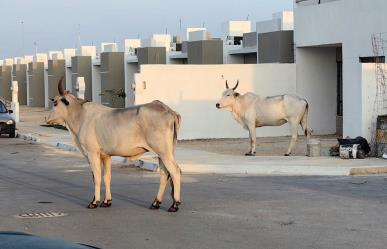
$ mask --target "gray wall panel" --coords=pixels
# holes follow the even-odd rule
[[[76,92],[75,87],[76,87],[77,77],[84,77],[85,81],[85,100],[92,101],[92,61],[91,56],[75,56],[71,58],[72,68],[71,67],[72,73],[72,77],[71,81],[72,83],[72,87],[71,91],[75,96]]]
[[[45,105],[44,80],[44,63],[42,62],[31,62],[28,67],[29,87],[28,92],[29,90],[29,106],[36,107],[44,107]]]
[[[64,76],[63,83],[64,85],[66,81],[65,62],[65,60],[49,60],[48,63],[48,97],[51,98],[57,95],[58,95],[58,83],[62,76],[63,78]],[[51,101],[49,101],[49,106],[52,107],[52,104],[53,105]]]
[[[137,49],[138,63],[139,65],[146,64],[166,64],[166,48],[164,47],[142,47],[144,48],[139,48]]]
[[[196,41],[188,42],[187,52],[188,54],[188,64],[223,64],[223,40],[202,40],[200,41]]]
[[[13,67],[13,79],[14,81],[18,81],[18,100],[20,105],[26,105],[27,103],[27,65],[25,64],[14,64]]]
[[[277,31],[273,32],[258,34],[258,55],[259,63],[294,63],[293,31]]]
[[[3,66],[5,65],[1,66],[0,75],[0,96],[6,99],[7,100],[11,101],[12,96],[10,88],[11,87],[12,77],[12,66]]]
[[[124,52],[106,52],[101,54],[101,91],[103,94],[101,97],[101,101],[104,105],[116,108],[125,108],[125,98],[121,95],[119,96],[120,93],[125,93],[125,85],[124,56]]]

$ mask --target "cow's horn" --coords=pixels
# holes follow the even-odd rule
[[[63,75],[59,81],[58,86],[58,91],[61,96],[65,94],[65,91],[63,85],[63,80],[64,78]]]
[[[226,89],[230,89],[229,88],[228,84],[227,79],[225,85],[226,83]]]
[[[239,80],[238,80],[234,88],[233,89],[233,90],[237,90],[235,89],[237,88],[239,84]]]

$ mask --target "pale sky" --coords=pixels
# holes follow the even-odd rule
[[[37,42],[38,52],[46,52],[50,50],[59,50],[76,47],[78,39],[78,29],[80,25],[81,45],[97,45],[98,49],[100,42],[117,42],[120,46],[125,38],[144,38],[154,33],[165,33],[166,29],[172,34],[179,34],[179,18],[182,18],[182,28],[189,27],[200,27],[204,24],[215,38],[220,35],[221,23],[228,20],[246,20],[247,16],[253,22],[270,19],[272,13],[284,10],[292,10],[293,0],[194,0],[190,1],[180,0],[112,0],[108,1],[94,0],[0,0],[0,59],[34,54],[35,50],[34,42]]]

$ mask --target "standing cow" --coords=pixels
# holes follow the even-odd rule
[[[91,209],[97,208],[100,202],[101,171],[103,165],[104,179],[106,191],[104,200],[100,207],[111,207],[112,197],[110,189],[111,177],[111,156],[117,156],[127,157],[132,160],[136,159],[146,152],[153,151],[159,156],[160,170],[160,184],[158,193],[150,208],[159,209],[169,180],[171,180],[173,203],[168,212],[177,212],[180,202],[181,171],[175,160],[174,153],[177,140],[177,134],[180,124],[180,116],[166,105],[159,101],[124,109],[115,109],[79,99],[63,89],[62,78],[59,82],[58,87],[59,95],[52,99],[54,105],[53,110],[47,119],[48,124],[66,124],[73,140],[81,152],[87,159],[92,169],[95,191],[94,198],[87,207]]]
[[[256,152],[256,127],[269,126],[280,126],[288,122],[290,127],[291,137],[291,141],[285,156],[289,156],[298,138],[298,126],[301,125],[308,140],[312,131],[308,126],[307,122],[308,116],[308,104],[306,100],[294,95],[285,95],[266,97],[262,97],[250,92],[243,95],[241,95],[235,91],[238,86],[239,80],[234,88],[229,88],[227,81],[226,82],[226,91],[223,92],[221,100],[215,105],[219,109],[223,109],[231,112],[234,119],[246,129],[249,131],[250,141],[250,151],[244,155],[249,156],[254,156]]]

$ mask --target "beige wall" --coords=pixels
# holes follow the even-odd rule
[[[229,85],[235,84],[236,80],[240,79],[239,93],[250,91],[263,96],[277,95],[296,92],[296,64],[264,64],[252,65],[230,64],[228,65],[141,65],[141,73],[135,75],[136,88],[135,99],[136,104],[143,104],[157,99],[163,101],[182,115],[182,125],[179,135],[179,139],[216,138],[225,138],[248,137],[248,132],[244,130],[232,118],[230,113],[225,111],[216,109],[215,105],[225,88],[225,80],[228,79]],[[257,136],[277,136],[289,134],[287,125],[280,127],[265,127],[257,129]]]

